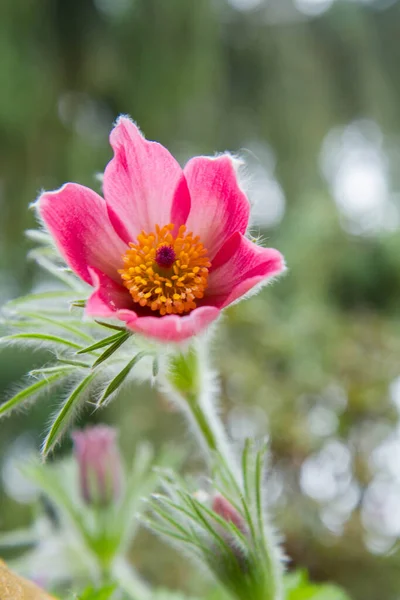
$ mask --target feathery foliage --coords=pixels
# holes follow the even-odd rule
[[[0,404],[0,418],[52,391],[56,385],[65,391],[64,399],[52,418],[42,448],[44,456],[52,451],[85,401],[90,401],[98,408],[116,396],[122,386],[134,373],[137,363],[147,356],[155,353],[149,345],[146,349],[125,328],[111,322],[84,320],[82,311],[86,301],[84,297],[89,295],[90,288],[76,277],[61,261],[48,236],[40,231],[28,231],[30,239],[43,245],[30,253],[30,257],[54,277],[60,280],[63,287],[59,291],[34,293],[9,302],[4,309],[2,323],[8,333],[0,339],[0,344],[29,344],[32,348],[48,349],[52,358],[46,366],[29,372],[23,388]],[[153,367],[149,366],[149,373],[157,375],[157,360],[153,359]],[[95,393],[95,400],[90,399]],[[114,334],[109,335],[110,328]]]

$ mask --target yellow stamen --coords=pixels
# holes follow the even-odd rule
[[[169,224],[163,227],[155,225],[155,232],[149,234],[143,231],[137,236],[137,243],[130,243],[129,248],[123,257],[124,268],[118,271],[122,278],[123,284],[129,291],[134,301],[143,307],[147,306],[153,311],[158,311],[161,316],[168,314],[182,314],[187,313],[196,308],[196,299],[202,299],[208,284],[208,272],[211,264],[207,256],[207,251],[197,237],[190,232],[186,234],[186,225],[181,225],[175,238],[173,234],[174,224]]]

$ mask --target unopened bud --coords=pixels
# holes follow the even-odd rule
[[[246,530],[245,523],[242,517],[239,513],[225,497],[220,494],[216,494],[213,499],[212,506],[212,510],[226,521],[234,524],[237,528],[239,530],[243,532]]]
[[[75,456],[78,463],[81,494],[86,503],[106,506],[118,500],[121,492],[122,480],[122,469],[121,458],[116,440],[116,429],[107,426],[99,425],[90,427],[80,431],[74,431],[72,435]]]

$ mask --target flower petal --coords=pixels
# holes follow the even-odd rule
[[[184,316],[177,315],[155,316],[139,316],[133,309],[134,304],[129,294],[125,288],[117,284],[106,275],[95,269],[90,269],[90,274],[96,289],[87,302],[85,311],[87,315],[93,317],[114,318],[122,321],[126,324],[127,328],[146,336],[166,342],[178,342],[187,339],[200,332],[219,316],[220,312],[218,308],[211,306],[204,306],[196,309]]]
[[[89,268],[89,273],[95,290],[86,303],[85,312],[88,316],[110,318],[117,318],[117,311],[120,309],[126,309],[132,307],[133,303],[130,295],[126,288],[116,283],[109,277],[97,269],[93,268]]]
[[[126,249],[126,244],[119,238],[110,221],[105,202],[98,194],[86,187],[68,182],[57,191],[43,193],[39,198],[36,204],[39,215],[52,236],[60,252],[69,266],[87,283],[92,284],[89,267],[96,267],[114,279],[120,281],[120,275],[116,272],[122,265],[122,256]]]
[[[204,306],[195,309],[187,315],[183,316],[177,315],[168,315],[161,317],[150,316],[138,317],[133,311],[127,310],[119,310],[117,314],[119,319],[125,321],[128,328],[145,336],[157,339],[164,342],[178,342],[183,341],[201,332],[215,320],[219,317],[220,313],[218,308],[211,306]]]
[[[201,241],[208,250],[208,255],[211,260],[224,243],[235,232],[245,233],[248,225],[250,210],[249,200],[239,187],[233,159],[230,155],[226,154],[215,158],[205,157],[196,157],[190,160],[184,168],[184,172],[189,188],[191,199],[191,210],[186,224],[189,230],[200,236]]]
[[[263,248],[253,243],[242,235],[238,233],[232,236],[216,256],[209,277],[209,285],[205,301],[221,309],[238,299],[259,284],[266,281],[284,271],[285,267],[283,256],[276,250],[272,248]]]
[[[177,228],[185,223],[190,209],[190,197],[186,181],[179,163],[172,156],[161,144],[146,140],[137,127],[128,117],[120,117],[110,136],[110,142],[114,151],[114,157],[108,164],[105,171],[103,186],[111,220],[122,239],[127,243],[136,239],[137,234],[143,230],[150,234],[158,223],[161,227],[173,222]]]

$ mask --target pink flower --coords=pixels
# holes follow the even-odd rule
[[[74,453],[78,463],[81,494],[86,503],[106,506],[118,500],[120,495],[123,477],[121,459],[116,440],[116,432],[113,428],[102,425],[97,425],[78,431],[74,431],[71,436],[74,442]]]
[[[68,183],[56,191],[42,193],[37,202],[38,212],[65,260],[78,276],[95,288],[86,305],[86,313],[92,317],[116,318],[124,322],[129,329],[160,340],[178,342],[199,333],[220,315],[221,310],[284,269],[284,260],[278,250],[261,248],[246,238],[250,208],[248,200],[239,186],[233,159],[227,154],[212,158],[200,156],[190,159],[183,170],[167,149],[158,143],[147,141],[129,118],[120,116],[109,138],[115,154],[104,172],[104,199],[90,189],[78,184]]]

